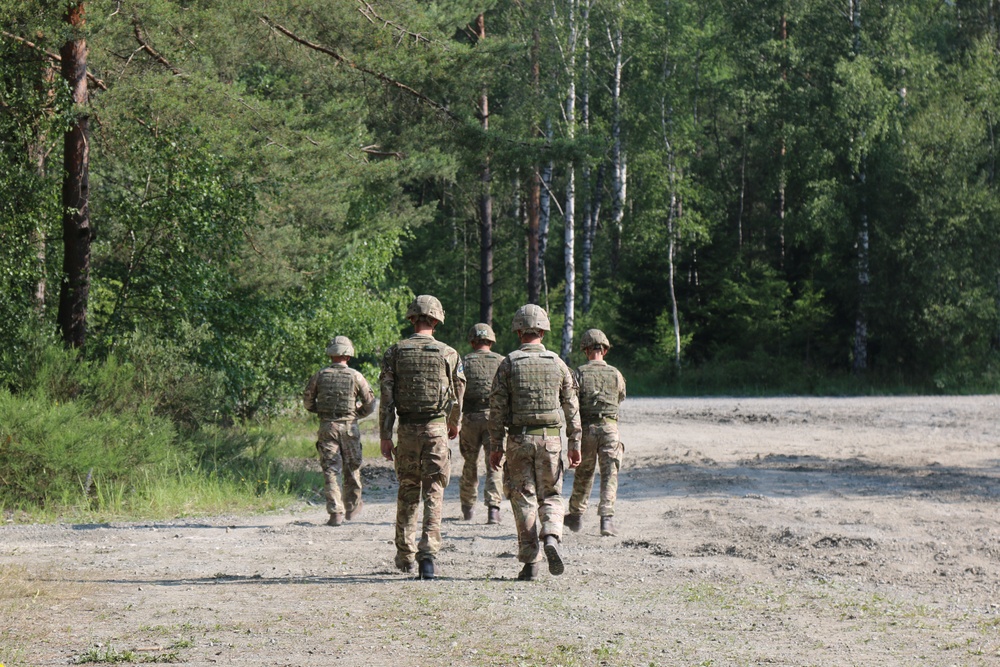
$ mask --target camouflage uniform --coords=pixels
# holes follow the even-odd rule
[[[480,449],[486,455],[486,472],[484,490],[484,502],[489,507],[499,507],[501,503],[500,472],[492,469],[489,464],[490,445],[488,424],[490,387],[497,368],[504,357],[489,350],[476,350],[463,357],[463,364],[468,383],[464,398],[462,424],[460,435],[460,449],[464,462],[460,486],[460,500],[463,508],[470,508],[475,505],[478,494],[478,474]]]
[[[625,380],[619,371],[602,360],[593,360],[579,367],[575,373],[579,388],[580,412],[583,430],[582,445],[582,460],[574,475],[573,489],[569,504],[569,514],[580,515],[586,511],[595,475],[595,468],[599,465],[601,481],[598,515],[602,517],[614,516],[614,504],[617,496],[618,474],[624,449],[620,441],[617,422],[619,405],[626,395]]]
[[[398,440],[393,457],[398,481],[397,512],[395,533],[396,567],[407,571],[415,561],[433,560],[441,545],[441,520],[444,490],[450,479],[450,452],[447,432],[449,427],[459,427],[465,381],[461,359],[454,349],[426,334],[415,334],[388,348],[383,358],[380,377],[381,398],[379,411],[381,440],[391,440],[397,412],[399,417]],[[421,539],[416,543],[418,503],[423,500],[424,509]]]
[[[360,508],[362,492],[360,469],[362,461],[362,448],[357,420],[370,414],[374,411],[375,398],[370,385],[361,373],[344,365],[334,364],[314,374],[309,381],[303,395],[303,403],[306,410],[317,413],[321,420],[316,443],[325,480],[324,494],[329,515],[350,513]],[[343,474],[343,494],[338,481],[338,476]]]
[[[529,343],[507,356],[499,366],[491,389],[489,426],[492,451],[506,453],[507,484],[518,533],[518,560],[524,564],[539,563],[542,558],[539,540],[548,536],[562,538],[563,503],[561,495],[563,470],[560,433],[561,422],[565,419],[569,449],[579,451],[581,446],[581,425],[579,416],[576,381],[571,371],[559,357],[539,343]]]

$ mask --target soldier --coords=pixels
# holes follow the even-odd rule
[[[602,536],[613,536],[617,534],[613,519],[618,483],[618,471],[621,464],[624,448],[619,439],[618,424],[619,405],[626,395],[625,380],[619,371],[605,362],[604,358],[610,348],[610,342],[604,333],[597,329],[590,329],[583,334],[581,346],[589,361],[576,369],[576,377],[579,387],[579,401],[583,432],[582,443],[582,460],[574,475],[573,488],[564,524],[575,533],[582,528],[582,515],[586,511],[595,475],[595,465],[600,468],[600,502],[598,508]]]
[[[478,466],[480,450],[483,450],[486,466],[486,474],[484,488],[484,500],[488,509],[487,524],[499,524],[501,495],[500,484],[500,473],[490,466],[488,418],[489,412],[489,394],[497,368],[504,357],[490,350],[496,340],[495,333],[487,323],[477,323],[469,330],[468,339],[474,350],[462,358],[467,382],[463,403],[462,426],[460,436],[460,449],[464,462],[460,486],[460,497],[463,519],[472,520],[478,493]]]
[[[518,538],[518,560],[524,564],[517,579],[530,581],[537,577],[541,558],[539,544],[541,539],[550,574],[558,575],[565,569],[558,550],[563,524],[563,503],[561,495],[563,470],[560,428],[564,416],[567,431],[569,468],[574,468],[580,463],[581,431],[575,378],[564,362],[542,344],[543,335],[551,329],[546,312],[537,305],[529,304],[520,308],[514,315],[512,326],[522,345],[502,361],[495,375],[490,395],[491,466],[498,471],[506,454],[505,481],[516,523]]]
[[[461,359],[456,351],[433,337],[434,328],[444,321],[445,314],[439,299],[421,294],[410,304],[406,316],[414,328],[414,334],[390,347],[383,357],[380,379],[381,394],[380,423],[381,452],[387,460],[394,460],[399,485],[395,534],[395,566],[403,572],[412,572],[414,560],[419,561],[419,579],[435,578],[435,556],[440,548],[443,496],[450,477],[450,451],[448,441],[458,435],[465,381]],[[421,540],[416,544],[417,508],[422,499],[424,507]],[[394,421],[399,415],[398,446],[394,447],[392,437]]]
[[[350,358],[354,356],[354,346],[347,336],[337,336],[329,342],[326,352],[333,363],[311,377],[304,392],[303,403],[307,411],[317,413],[321,420],[316,444],[325,480],[324,494],[329,518],[327,525],[340,526],[345,518],[350,521],[359,515],[363,507],[360,471],[362,460],[362,448],[357,420],[370,414],[374,411],[375,398],[371,387],[362,374],[347,365]],[[343,495],[337,480],[342,471],[343,477]]]

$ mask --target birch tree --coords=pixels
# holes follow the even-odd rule
[[[611,140],[612,208],[611,216],[612,238],[611,267],[613,273],[617,273],[620,261],[623,224],[627,190],[627,156],[623,149],[622,128],[622,92],[623,48],[624,44],[622,23],[624,0],[618,0],[614,23],[608,26],[608,37],[611,51],[613,55],[613,72],[611,86],[612,109],[611,130]]]
[[[575,161],[571,159],[567,165],[564,205],[564,277],[565,281],[564,302],[564,319],[562,333],[561,355],[564,360],[568,360],[573,346],[575,311],[575,201],[576,197],[575,178]],[[563,57],[567,81],[564,114],[567,138],[571,143],[576,135],[576,57],[578,33],[577,12],[578,0],[567,0],[566,33],[567,37]]]

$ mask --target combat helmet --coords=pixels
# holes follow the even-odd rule
[[[411,319],[422,315],[430,317],[443,324],[445,318],[445,313],[442,304],[436,297],[429,295],[419,295],[409,305],[406,314],[406,319]]]
[[[512,331],[516,333],[522,331],[548,332],[551,328],[549,320],[546,311],[536,304],[526,304],[517,310],[512,321]]]
[[[471,327],[468,333],[468,341],[472,343],[477,340],[484,340],[492,343],[496,343],[496,337],[492,328],[487,323],[477,323]]]
[[[611,345],[606,335],[600,329],[589,329],[583,333],[581,340],[581,349],[585,350],[602,345],[605,349],[610,349]]]
[[[354,347],[352,342],[347,336],[335,336],[329,343],[326,349],[326,354],[331,357],[339,356],[354,357],[355,353]]]

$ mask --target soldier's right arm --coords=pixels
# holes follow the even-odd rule
[[[303,406],[307,411],[315,413],[316,411],[315,401],[316,397],[318,379],[321,373],[316,373],[311,377],[303,394]]]
[[[488,429],[490,434],[490,452],[503,452],[505,448],[506,428],[510,418],[510,396],[509,385],[510,363],[509,358],[505,358],[500,364],[494,377],[489,397],[490,410],[489,415]]]
[[[379,380],[380,388],[379,416],[380,434],[380,440],[391,440],[395,421],[394,385],[395,381],[394,373],[396,345],[394,345],[387,349],[383,357]]]

